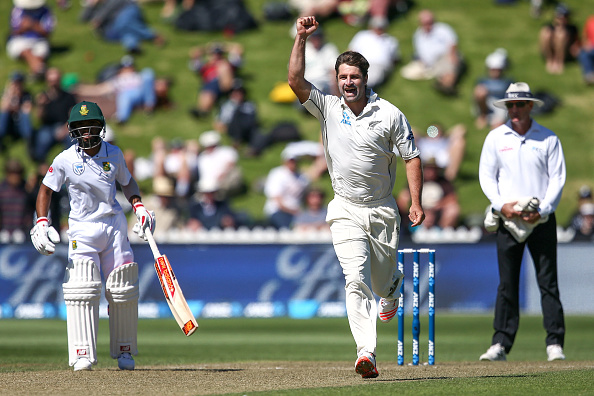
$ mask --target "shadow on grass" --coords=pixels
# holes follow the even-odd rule
[[[502,378],[532,378],[537,377],[537,375],[531,374],[513,374],[509,375],[484,375],[480,376],[458,377],[453,376],[431,377],[408,378],[394,379],[376,379],[375,382],[403,382],[414,381],[437,380],[458,380],[462,378],[467,379],[479,379]]]

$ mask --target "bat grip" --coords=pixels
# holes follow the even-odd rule
[[[156,259],[161,256],[161,253],[160,253],[156,243],[152,234],[152,233],[148,227],[145,231],[145,235],[147,236],[147,240],[152,251],[154,258]]]

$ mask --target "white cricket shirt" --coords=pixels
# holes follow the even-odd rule
[[[379,35],[372,30],[362,30],[355,34],[347,47],[354,51],[361,53],[368,61],[372,65],[380,65],[384,68],[393,66],[394,62],[400,59],[399,41],[394,37],[386,33]]]
[[[264,188],[264,192],[267,198],[264,208],[264,212],[269,216],[281,209],[276,199],[280,198],[284,206],[296,212],[300,208],[304,192],[309,184],[309,179],[303,174],[299,173],[293,173],[290,169],[283,165],[272,169],[267,176]]]
[[[93,157],[88,156],[84,151],[78,149],[76,144],[61,152],[54,160],[42,182],[53,191],[58,191],[65,183],[69,196],[71,208],[69,218],[76,221],[95,221],[104,216],[121,213],[122,209],[116,199],[116,181],[123,185],[128,185],[132,177],[125,163],[122,151],[118,147],[103,141],[99,153]]]
[[[332,95],[325,95],[313,86],[309,98],[303,105],[306,109],[320,121],[324,148],[330,176],[335,194],[355,203],[371,202],[383,199],[392,193],[395,181],[397,158],[392,149],[396,147],[402,158],[407,161],[421,154],[414,142],[414,137],[407,119],[399,109],[387,101],[380,98],[372,90],[368,91],[369,97],[367,105],[359,116],[355,116],[343,99]]]
[[[566,178],[566,170],[563,152],[560,140],[552,131],[532,120],[532,126],[525,135],[521,135],[511,129],[511,121],[491,131],[486,137],[481,154],[479,169],[479,177],[481,188],[491,203],[493,208],[499,211],[504,204],[521,197],[532,196],[539,198],[541,202],[539,210],[541,216],[547,215],[555,211],[559,203]]]
[[[307,41],[305,48],[305,78],[316,86],[323,87],[330,87],[328,86],[334,82],[330,79],[334,71],[335,62],[339,54],[337,47],[331,43],[325,43],[318,51],[310,41]]]
[[[447,24],[439,22],[435,22],[431,30],[427,32],[423,29],[421,27],[417,28],[413,36],[413,44],[416,56],[426,65],[432,66],[443,56],[449,52],[452,46],[457,45],[458,39],[454,30]]]

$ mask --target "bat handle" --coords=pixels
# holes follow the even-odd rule
[[[152,233],[148,227],[145,231],[145,235],[147,236],[147,240],[152,251],[155,259],[156,259],[161,256],[161,253],[160,253],[156,243],[152,234]]]

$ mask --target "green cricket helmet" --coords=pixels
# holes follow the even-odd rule
[[[93,102],[83,101],[78,103],[71,109],[68,121],[68,126],[70,137],[77,140],[78,146],[83,149],[91,149],[101,144],[105,134],[105,119],[99,106]]]

